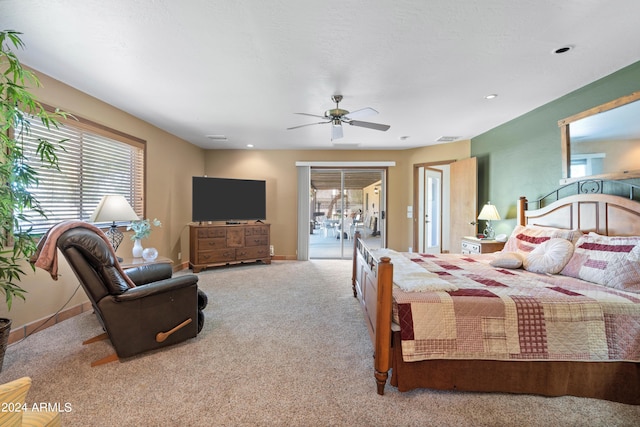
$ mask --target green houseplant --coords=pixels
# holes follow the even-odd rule
[[[23,143],[32,137],[29,124],[31,120],[40,120],[49,129],[60,125],[59,119],[67,117],[65,113],[58,111],[48,112],[29,90],[29,84],[37,88],[41,84],[33,72],[23,67],[14,51],[24,47],[19,31],[0,31],[0,209],[0,292],[4,293],[8,310],[10,311],[14,298],[25,299],[26,290],[19,285],[21,278],[25,275],[24,266],[30,264],[26,261],[35,252],[36,244],[31,227],[21,225],[29,222],[24,213],[27,209],[45,217],[44,209],[28,189],[38,185],[38,171],[27,164]],[[56,152],[62,141],[54,143],[39,138],[37,154],[43,167],[58,168],[58,158]],[[0,351],[4,354],[5,341]],[[10,322],[8,319],[3,319],[2,323]]]

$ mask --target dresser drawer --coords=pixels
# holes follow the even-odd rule
[[[226,248],[226,237],[219,237],[217,238],[198,239],[197,245],[198,245],[197,251],[204,251],[214,249],[219,249]]]
[[[198,252],[196,262],[198,264],[206,264],[217,263],[221,262],[234,261],[236,256],[236,250],[232,249],[220,249],[217,250]]]
[[[226,238],[226,229],[218,227],[211,227],[209,228],[199,228],[197,231],[197,235],[198,239],[215,238]]]
[[[462,254],[477,254],[481,253],[481,247],[480,243],[471,242],[463,239],[462,244]]]
[[[251,235],[253,236],[246,236],[245,239],[245,244],[247,247],[260,246],[267,246],[269,243],[269,237],[267,236],[255,236]]]
[[[269,227],[265,226],[249,226],[245,227],[245,235],[248,236],[252,236],[263,235],[268,236],[269,232]]]
[[[270,256],[270,251],[269,247],[262,246],[260,247],[248,247],[241,249],[236,249],[236,260],[249,259],[253,259],[264,258]]]

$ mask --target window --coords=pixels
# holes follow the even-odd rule
[[[582,177],[600,174],[603,174],[603,161],[606,156],[606,153],[588,153],[584,154],[579,154],[571,155],[570,170],[570,177]]]
[[[33,160],[28,163],[38,171],[39,185],[31,190],[47,214],[47,218],[43,218],[35,213],[26,212],[26,217],[32,222],[20,224],[26,227],[32,225],[34,233],[43,233],[56,223],[67,220],[88,220],[104,194],[119,194],[124,196],[129,202],[138,216],[142,218],[144,214],[144,172],[145,142],[138,139],[81,119],[77,121],[71,119],[58,129],[48,129],[39,120],[30,120],[32,138],[25,142],[24,152],[26,157]],[[64,140],[62,149],[57,150],[60,171],[41,166],[36,153],[38,137],[54,142]]]

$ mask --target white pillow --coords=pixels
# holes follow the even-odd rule
[[[529,253],[523,260],[523,266],[526,270],[537,273],[554,274],[559,273],[570,260],[574,251],[574,246],[572,242],[563,238],[551,238],[538,246]]]
[[[495,252],[495,258],[488,263],[494,267],[499,268],[518,269],[522,266],[523,262],[523,256],[516,252]]]

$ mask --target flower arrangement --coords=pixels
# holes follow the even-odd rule
[[[161,226],[161,221],[154,217],[153,222],[147,219],[132,221],[130,225],[127,227],[127,231],[131,230],[135,231],[131,238],[133,240],[141,239],[149,237],[151,230],[151,225],[157,226],[157,227]]]

